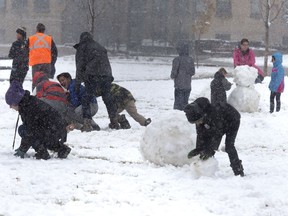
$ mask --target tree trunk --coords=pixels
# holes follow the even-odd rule
[[[264,41],[265,45],[264,60],[264,67],[263,72],[264,70],[264,75],[267,76],[268,72],[268,63],[269,47],[269,25],[265,25],[265,43]]]
[[[266,0],[265,17],[265,37],[264,41],[265,45],[264,60],[264,67],[263,71],[265,76],[267,76],[268,72],[268,63],[269,47],[269,36],[270,20],[270,0]]]

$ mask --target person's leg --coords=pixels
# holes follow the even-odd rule
[[[191,91],[191,89],[187,89],[183,90],[184,97],[183,95],[183,98],[182,109],[183,111],[186,106],[188,104]]]
[[[182,101],[182,91],[180,89],[176,88],[175,87],[174,94],[174,105],[173,109],[180,110],[182,110],[182,105],[181,107]]]
[[[87,81],[84,82],[85,86],[85,92],[82,99],[82,108],[83,120],[84,122],[82,131],[84,131],[88,132],[93,130],[92,125],[92,116],[91,112],[90,103],[93,97],[96,90],[96,86],[97,86],[96,82],[93,76],[89,77],[88,77]]]
[[[281,93],[277,92],[276,95],[276,112],[279,112],[281,108],[281,103],[280,96],[281,98]]]
[[[271,91],[270,96],[270,113],[273,113],[274,111],[275,104],[274,103],[274,99],[276,95],[276,93]]]
[[[240,160],[239,159],[237,151],[235,147],[235,141],[238,131],[240,124],[240,119],[239,121],[235,121],[233,125],[229,128],[229,130],[226,134],[225,146],[225,150],[227,153],[230,161],[230,165],[235,175],[245,176],[244,175],[244,170],[242,165],[242,161]]]
[[[112,129],[119,129],[120,125],[119,127],[117,116],[117,106],[114,100],[114,98],[112,94],[111,93],[111,88],[112,78],[106,77],[108,78],[103,78],[100,82],[99,80],[99,85],[101,89],[102,93],[102,99],[106,107],[110,120],[110,122],[109,127]]]
[[[142,126],[146,126],[145,125],[146,118],[141,115],[137,112],[137,109],[134,101],[129,101],[126,106],[125,109],[130,116],[137,122]]]

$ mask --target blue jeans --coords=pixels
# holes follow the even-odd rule
[[[191,90],[192,89],[183,89],[175,88],[174,95],[175,99],[174,103],[174,107],[172,108],[183,111],[185,107],[188,103],[189,98]]]

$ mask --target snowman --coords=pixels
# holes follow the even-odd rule
[[[260,94],[255,90],[255,86],[254,84],[256,77],[257,79],[258,71],[254,67],[250,67],[246,65],[242,65],[244,66],[237,66],[234,70],[234,77],[235,77],[233,81],[236,83],[236,87],[231,93],[228,98],[228,103],[235,107],[239,112],[247,112],[251,113],[259,111],[258,110],[258,109],[260,98]]]

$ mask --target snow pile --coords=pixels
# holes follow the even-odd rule
[[[235,82],[237,87],[232,91],[228,98],[228,103],[235,107],[238,111],[243,112],[248,112],[250,113],[257,112],[259,107],[260,95],[255,89],[254,83],[258,73],[257,69],[244,65],[246,66],[237,66],[234,71],[234,75],[235,77],[233,81]]]
[[[192,162],[190,166],[190,168],[194,177],[194,178],[198,178],[202,176],[206,176],[211,177],[215,176],[215,174],[219,169],[219,165],[217,160],[213,157],[203,161],[198,157],[194,157],[193,159],[192,157]]]
[[[195,125],[190,124],[187,120],[184,112],[176,111],[169,111],[171,112],[164,113],[157,119],[153,120],[153,122],[146,129],[141,140],[140,149],[142,156],[149,161],[158,165],[162,165],[169,164],[177,166],[182,166],[192,162],[187,158],[187,154],[196,146],[194,143],[195,138],[192,135],[194,130],[195,134]]]

